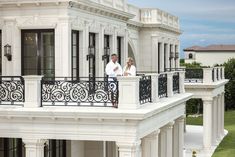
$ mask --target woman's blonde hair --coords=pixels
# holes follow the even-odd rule
[[[126,63],[131,62],[133,66],[134,62],[134,59],[132,57],[128,57],[127,61],[128,62]]]

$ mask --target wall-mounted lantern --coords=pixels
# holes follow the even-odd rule
[[[9,61],[13,60],[12,59],[12,53],[11,46],[8,44],[4,46],[4,55],[8,60]]]
[[[106,47],[108,48],[104,48],[104,55],[102,56],[102,60],[109,60],[110,54],[110,48]]]
[[[89,60],[95,57],[95,47],[89,47],[88,50],[87,60]]]

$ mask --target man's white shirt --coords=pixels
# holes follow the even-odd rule
[[[123,72],[121,65],[118,63],[117,62],[115,63],[112,61],[110,61],[106,66],[106,70],[105,68],[106,74],[110,77],[117,77],[119,74],[120,76],[124,73]],[[114,70],[117,66],[118,68],[115,72]]]

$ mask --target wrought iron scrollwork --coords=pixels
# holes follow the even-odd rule
[[[179,93],[179,74],[177,71],[175,74],[174,72],[173,79],[173,90],[174,94]]]
[[[23,103],[25,100],[25,88],[24,81],[23,77],[19,76],[0,76],[0,105],[23,105]]]
[[[79,78],[79,80],[74,80],[71,78],[55,78],[54,80],[46,79],[48,78],[43,78],[41,82],[41,96],[42,106],[90,106],[105,107],[109,106],[112,107],[113,103],[117,104],[118,102],[118,82],[115,80],[110,79],[106,78],[96,78],[92,80],[88,78]]]
[[[198,69],[194,68],[196,69],[186,69],[185,76],[185,82],[187,82],[194,83],[194,82],[198,83],[202,83],[203,81],[203,69]]]
[[[158,80],[158,92],[159,98],[162,98],[167,97],[167,74],[160,74]]]
[[[151,76],[142,76],[142,77],[139,82],[139,99],[141,104],[144,104],[152,101],[152,85]]]

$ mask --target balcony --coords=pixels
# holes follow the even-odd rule
[[[118,77],[117,79],[103,78],[81,78],[74,80],[73,78],[67,77],[46,78],[41,76],[0,76],[0,88],[1,92],[0,99],[0,104],[3,106],[19,106],[31,108],[40,107],[38,108],[59,106],[62,107],[105,107],[123,109],[136,109],[140,108],[144,105],[149,104],[158,103],[162,100],[184,92],[184,71],[177,71],[173,72],[167,72],[159,74],[155,73],[147,73],[134,77]]]
[[[217,82],[225,79],[224,76],[224,67],[215,67],[211,68],[196,68],[188,69],[190,68],[185,69],[185,83],[208,83],[215,83]]]

